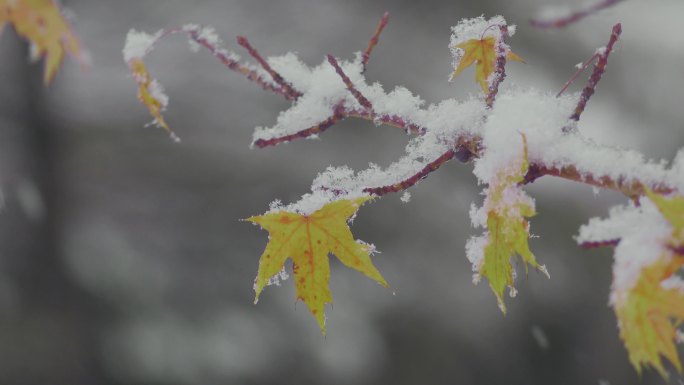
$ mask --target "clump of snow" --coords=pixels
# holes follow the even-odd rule
[[[254,141],[259,139],[266,140],[286,135],[294,134],[305,129],[315,126],[334,115],[336,106],[342,102],[350,106],[361,107],[349,92],[334,68],[326,61],[307,72],[303,66],[291,54],[273,62],[276,66],[274,70],[281,72],[280,65],[285,64],[283,73],[295,74],[294,79],[285,77],[286,81],[292,82],[294,87],[303,94],[290,108],[280,113],[275,126],[268,128],[256,127],[254,134]],[[352,81],[359,76],[362,70],[360,62],[340,61],[340,65]]]
[[[222,41],[213,26],[202,26],[194,24],[187,24],[179,29],[173,29],[166,32],[170,34],[182,32],[188,33],[188,41],[191,51],[196,52],[200,50],[204,46],[215,56],[221,59],[224,58],[234,62],[239,62],[242,58],[234,52],[221,47]],[[259,75],[265,79],[269,79],[267,73],[262,68],[248,65],[242,65],[253,70],[260,69]]]
[[[200,28],[197,37],[201,40],[205,40],[208,44],[213,46],[217,46],[221,44],[221,40],[216,31],[213,27],[209,26],[205,26]]]
[[[671,166],[668,173],[667,180],[676,188],[681,192],[684,192],[684,148],[681,148],[677,153],[675,157],[672,162]]]
[[[289,279],[289,275],[286,270],[284,265],[281,270],[268,279],[266,286],[272,286],[270,285],[280,286],[282,281]],[[253,285],[253,288],[256,292],[258,287],[257,284],[257,280],[255,277],[255,281]],[[257,297],[254,302],[257,305],[259,298]]]
[[[469,239],[466,244],[466,256],[472,265],[473,276],[472,280],[475,285],[481,280],[481,274],[479,273],[484,262],[484,250],[488,242],[488,233],[486,232],[480,236],[474,236]]]
[[[289,275],[286,271],[284,265],[280,272],[277,273],[268,280],[267,285],[268,286],[273,285],[280,286],[280,282],[289,279]]]
[[[160,30],[154,34],[150,34],[132,29],[127,33],[127,35],[123,51],[124,59],[128,62],[134,59],[142,59],[152,48],[154,44],[163,34],[163,30]]]
[[[484,156],[476,162],[474,172],[480,182],[485,183],[495,175],[497,169],[519,156],[522,144],[521,134],[525,135],[528,143],[529,161],[550,168],[573,167],[582,174],[597,179],[604,176],[627,183],[639,181],[648,185],[654,185],[668,181],[673,171],[666,169],[667,161],[661,160],[656,162],[647,160],[639,152],[599,144],[575,131],[568,134],[562,132],[562,127],[574,127],[576,123],[569,120],[580,94],[570,94],[559,97],[532,89],[519,89],[512,87],[500,91],[493,108],[489,114],[482,133],[485,152]],[[678,179],[684,188],[684,171]],[[677,170],[684,170],[683,166],[677,166]]]
[[[169,97],[165,92],[163,86],[155,79],[150,82],[148,89],[152,97],[156,99],[160,103],[160,107],[161,111],[164,111],[168,105],[169,101]]]
[[[546,153],[552,145],[564,137],[561,128],[569,124],[569,119],[578,96],[574,95],[569,95],[558,98],[550,93],[542,93],[533,89],[525,89],[509,88],[500,92],[483,128],[482,135],[482,144],[484,148],[484,155],[475,162],[474,173],[481,183],[489,183],[504,166],[513,163],[519,165],[523,150],[523,134],[527,142],[529,162],[553,158]]]
[[[614,252],[613,281],[610,299],[611,305],[619,305],[625,300],[629,291],[636,283],[643,269],[658,261],[667,251],[666,244],[672,233],[671,226],[652,202],[646,197],[641,197],[638,206],[631,202],[625,206],[618,206],[611,209],[609,217],[605,219],[593,218],[587,224],[582,226],[576,239],[579,244],[620,240]]]
[[[313,81],[311,68],[301,61],[295,53],[289,52],[284,55],[270,57],[266,60],[272,68],[276,71],[288,82],[293,85],[294,88],[301,91],[310,89]]]
[[[310,215],[324,206],[334,201],[342,199],[353,199],[368,196],[364,193],[346,194],[342,196],[331,191],[316,190],[301,196],[300,200],[289,204],[283,204],[279,201],[275,201],[270,204],[268,213],[283,211],[295,213],[302,215]]]
[[[482,39],[488,37],[494,37],[497,41],[501,39],[501,34],[499,26],[506,26],[507,24],[505,19],[499,15],[486,20],[482,14],[481,16],[468,19],[464,18],[456,25],[451,28],[452,33],[450,41],[450,48],[473,39]],[[513,25],[508,26],[508,35],[511,36],[515,33],[515,26]]]
[[[661,282],[661,287],[666,290],[677,290],[683,293],[684,293],[684,281],[681,277],[676,275],[673,275]]]
[[[411,195],[410,192],[406,191],[404,191],[404,192],[401,196],[400,200],[404,203],[409,203],[411,199]]]
[[[607,51],[607,47],[605,46],[601,46],[603,47],[599,47],[595,50],[595,54],[601,56],[605,56],[605,55]]]

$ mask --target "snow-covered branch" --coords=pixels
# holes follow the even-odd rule
[[[315,138],[344,119],[355,118],[403,129],[410,137],[404,155],[385,169],[373,164],[358,173],[346,166],[327,168],[312,183],[311,191],[290,205],[272,202],[269,215],[308,219],[336,205],[356,209],[351,202],[364,202],[372,198],[407,190],[453,159],[474,163],[473,172],[484,189],[485,200],[481,206],[472,205],[471,219],[474,226],[483,228],[483,234],[472,238],[465,247],[477,280],[486,277],[501,309],[505,311],[504,290],[516,294],[511,259],[518,255],[524,264],[550,276],[529,248],[530,220],[535,214],[535,201],[523,188],[546,175],[621,192],[631,200],[626,206],[613,209],[609,219],[593,219],[581,229],[577,240],[584,247],[613,246],[617,249],[611,300],[620,321],[621,334],[634,366],[652,365],[663,374],[660,353],[677,365],[679,361],[672,346],[676,333],[671,318],[684,322],[684,283],[674,274],[684,263],[684,221],[680,220],[684,212],[684,149],[672,162],[647,160],[640,153],[597,143],[581,133],[580,118],[603,75],[623,27],[619,23],[613,26],[607,45],[598,48],[557,94],[504,83],[507,62],[523,60],[511,51],[505,40],[515,34],[515,26],[508,25],[503,17],[465,19],[452,29],[450,45],[454,58],[452,79],[473,64],[482,93],[462,101],[451,99],[429,105],[403,86],[388,92],[378,83],[369,83],[364,74],[369,58],[389,17],[385,12],[365,50],[346,60],[328,54],[319,66],[308,67],[293,53],[265,58],[242,36],[236,40],[260,66],[243,65],[237,55],[219,47],[220,41],[212,29],[190,25],[149,35],[132,30],[123,53],[139,84],[139,96],[162,127],[169,129],[160,113],[169,102],[160,85],[147,74],[142,59],[159,39],[175,33],[187,33],[193,46],[205,47],[229,68],[241,73],[258,85],[291,101],[293,105],[280,113],[273,127],[256,127],[251,145],[261,148],[282,144],[296,139]],[[560,27],[617,2],[608,0],[581,12],[548,23]],[[566,88],[593,62],[593,71],[581,93],[565,94]],[[651,341],[643,337],[654,328],[667,331],[656,350],[650,348]],[[656,312],[660,317],[643,324],[641,316]],[[675,303],[676,310],[661,310]],[[667,302],[654,300],[666,296]]]

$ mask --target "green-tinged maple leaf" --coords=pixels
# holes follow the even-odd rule
[[[549,276],[544,266],[538,264],[528,245],[529,233],[529,222],[525,219],[535,215],[535,211],[531,200],[525,194],[519,185],[523,180],[528,168],[527,142],[523,134],[524,149],[521,163],[518,169],[508,167],[498,173],[496,177],[487,190],[487,196],[485,200],[485,207],[487,211],[487,242],[484,248],[484,259],[478,274],[487,278],[491,288],[497,298],[498,304],[503,313],[507,311],[503,300],[505,288],[509,287],[515,294],[511,258],[518,254],[525,266],[527,272],[528,264]]]
[[[663,377],[667,379],[667,372],[664,367],[661,356],[670,361],[680,373],[682,369],[675,343],[677,336],[677,331],[675,326],[684,321],[684,294],[679,287],[669,288],[663,287],[663,281],[671,277],[684,263],[684,258],[680,256],[674,256],[668,252],[654,264],[643,269],[637,283],[629,292],[625,300],[615,305],[615,309],[619,323],[620,335],[629,353],[629,360],[640,374],[643,367],[650,366],[656,369]]]
[[[44,80],[46,84],[50,83],[63,60],[66,52],[83,63],[82,49],[78,40],[65,20],[54,0],[0,0],[0,33],[6,22],[12,24],[19,35],[24,37],[32,43],[35,57],[46,57],[45,65]]]
[[[362,204],[371,198],[366,197],[350,200],[341,200],[330,203],[308,216],[285,211],[281,211],[248,218],[247,220],[256,223],[269,232],[269,241],[260,259],[258,273],[255,281],[256,301],[271,277],[280,272],[287,258],[292,258],[297,299],[301,299],[308,307],[317,320],[323,334],[326,332],[324,310],[325,303],[333,303],[329,287],[330,270],[329,265],[329,253],[333,254],[345,265],[361,272],[386,287],[387,283],[372,263],[369,246],[354,239],[347,223]]]
[[[485,94],[489,92],[489,86],[487,80],[494,70],[496,61],[496,38],[489,36],[482,39],[471,39],[463,43],[454,46],[465,51],[460,60],[458,65],[451,77],[452,79],[459,75],[463,70],[475,63],[476,69],[475,77]],[[522,58],[511,51],[508,51],[506,56],[508,60],[523,62]]]

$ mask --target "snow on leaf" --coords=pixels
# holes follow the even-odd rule
[[[663,364],[661,356],[670,361],[680,373],[682,369],[676,347],[677,333],[676,325],[684,321],[684,292],[679,288],[665,288],[662,282],[670,278],[684,263],[684,257],[676,256],[667,251],[657,262],[643,269],[637,283],[629,292],[624,302],[615,305],[620,331],[620,335],[629,353],[629,360],[640,374],[643,367],[650,366],[656,369],[665,379],[667,374]]]
[[[18,34],[31,42],[32,46],[32,56],[36,58],[45,57],[44,83],[49,84],[52,80],[64,58],[66,52],[84,64],[86,62],[79,42],[68,24],[65,20],[54,0],[0,0],[0,33],[6,23],[12,24]]]
[[[670,198],[666,198],[660,195],[654,193],[648,189],[645,190],[648,197],[657,207],[663,216],[670,224],[673,228],[672,238],[673,236],[672,245],[674,247],[681,247],[684,243],[684,196],[675,196]]]
[[[297,298],[303,301],[317,320],[324,335],[326,331],[324,309],[325,303],[333,303],[329,287],[330,272],[328,254],[334,254],[343,264],[362,273],[386,287],[387,283],[372,263],[370,256],[373,247],[354,239],[347,223],[355,214],[360,206],[371,198],[363,197],[351,200],[340,200],[327,204],[318,210],[308,215],[284,211],[271,212],[264,215],[251,217],[246,220],[258,224],[269,233],[269,241],[261,257],[257,276],[255,280],[256,303],[263,289],[272,277],[280,272],[287,258],[292,259]]]
[[[455,48],[463,50],[464,52],[456,68],[451,77],[453,79],[469,66],[475,64],[476,71],[475,76],[476,80],[480,85],[484,93],[488,93],[489,88],[488,79],[494,70],[496,61],[496,39],[492,36],[488,36],[481,39],[472,39],[454,46]],[[521,57],[509,50],[506,55],[507,59],[522,62],[523,60]]]
[[[546,269],[543,265],[539,265],[528,246],[529,232],[529,222],[525,219],[535,215],[534,201],[525,193],[519,185],[528,169],[527,141],[523,134],[523,154],[518,166],[514,165],[502,168],[486,190],[486,197],[482,208],[472,210],[471,215],[475,224],[486,226],[485,241],[478,237],[469,243],[468,249],[469,259],[474,263],[473,267],[476,273],[475,283],[481,275],[488,279],[492,290],[496,296],[500,309],[505,313],[506,309],[503,297],[505,288],[510,287],[511,296],[515,294],[514,283],[514,277],[511,259],[514,255],[518,255],[526,266],[530,265],[548,276]]]
[[[155,124],[165,129],[171,136],[174,140],[179,141],[178,137],[175,135],[166,122],[162,114],[168,104],[168,98],[159,83],[149,75],[144,63],[141,59],[136,57],[131,59],[128,63],[129,67],[138,86],[138,98],[147,108],[150,114],[153,116]]]

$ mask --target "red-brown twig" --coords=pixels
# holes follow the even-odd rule
[[[220,48],[205,38],[201,36],[199,27],[183,27],[168,30],[161,34],[157,40],[169,35],[183,32],[187,33],[191,40],[203,47],[209,50],[212,55],[221,61],[225,66],[234,71],[241,73],[249,79],[259,85],[262,89],[279,94],[289,99],[287,92],[283,89],[266,80],[255,71],[247,67],[230,57],[229,53],[225,50]]]
[[[334,114],[314,126],[302,130],[295,133],[267,139],[258,139],[253,142],[253,145],[260,148],[268,147],[292,141],[292,140],[306,138],[323,132],[346,117],[346,116],[343,106],[339,104],[334,108]]]
[[[619,243],[621,239],[611,239],[613,240],[582,242],[579,247],[588,248],[612,247],[616,247]]]
[[[490,110],[493,106],[493,105],[498,92],[499,85],[503,82],[506,76],[505,69],[506,63],[507,49],[505,45],[505,38],[508,37],[508,28],[505,26],[499,26],[500,30],[500,38],[496,40],[496,59],[494,72],[489,76],[493,77],[487,93],[485,103]]]
[[[442,154],[436,159],[428,164],[415,174],[406,179],[391,185],[376,187],[371,187],[363,189],[363,191],[369,194],[377,196],[382,196],[391,193],[403,191],[411,187],[427,177],[431,173],[439,168],[448,161],[455,157],[456,154],[454,149],[450,149]]]
[[[674,253],[681,257],[682,256],[684,256],[684,246],[678,246],[668,245],[668,249],[672,251]]]
[[[394,115],[379,114],[365,110],[353,110],[347,110],[346,113],[348,117],[358,118],[372,121],[377,124],[382,124],[402,129],[408,134],[418,135],[422,135],[426,132],[426,128],[409,122],[400,116]]]
[[[271,147],[298,139],[304,139],[318,134],[326,130],[335,124],[347,118],[357,118],[371,121],[375,123],[384,124],[402,129],[407,133],[421,135],[425,132],[425,128],[420,127],[414,124],[406,122],[403,118],[395,115],[375,115],[372,111],[365,109],[361,110],[353,109],[348,109],[342,104],[338,104],[334,109],[334,114],[314,126],[303,129],[295,133],[267,139],[258,139],[253,142],[253,145],[260,148]]]
[[[289,82],[285,81],[283,77],[269,65],[266,61],[250,43],[246,37],[242,36],[238,36],[237,39],[238,44],[245,48],[248,52],[262,67],[272,78],[274,82],[278,84],[285,93],[288,100],[295,100],[301,96],[301,92],[295,90]]]
[[[599,11],[614,5],[623,0],[601,0],[594,4],[583,9],[578,10],[565,16],[550,20],[546,20],[534,19],[530,20],[530,25],[537,28],[561,28],[565,27]]]
[[[622,31],[621,24],[617,23],[613,27],[611,35],[607,45],[603,47],[597,52],[598,60],[594,67],[594,71],[590,77],[588,83],[581,93],[580,98],[574,112],[573,113],[570,118],[571,120],[578,121],[585,108],[587,103],[595,91],[595,89],[605,71],[609,56],[613,50],[614,45],[617,42]]]
[[[531,183],[543,176],[553,176],[582,183],[593,186],[615,190],[634,200],[645,194],[645,183],[638,180],[632,180],[628,181],[623,178],[616,178],[605,175],[596,175],[589,173],[582,173],[573,165],[560,165],[553,167],[549,167],[545,165],[536,163],[531,163],[522,183],[527,184]],[[661,183],[654,185],[647,185],[651,190],[659,194],[668,194],[677,190],[674,187]]]
[[[598,54],[594,53],[591,57],[579,66],[578,69],[564,85],[561,90],[557,93],[556,98],[560,97],[567,89],[579,76],[584,70],[598,58]]]
[[[335,68],[336,72],[341,78],[347,88],[359,103],[362,106],[371,112],[373,109],[372,104],[353,84],[350,79],[343,70],[334,56],[330,55],[327,55],[327,59],[330,64]]]
[[[375,47],[378,43],[379,37],[381,33],[388,23],[389,19],[389,12],[385,12],[382,17],[378,24],[374,34],[371,38],[366,49],[365,50],[362,55],[362,64],[363,72],[365,72],[366,67],[370,57],[370,55]]]

